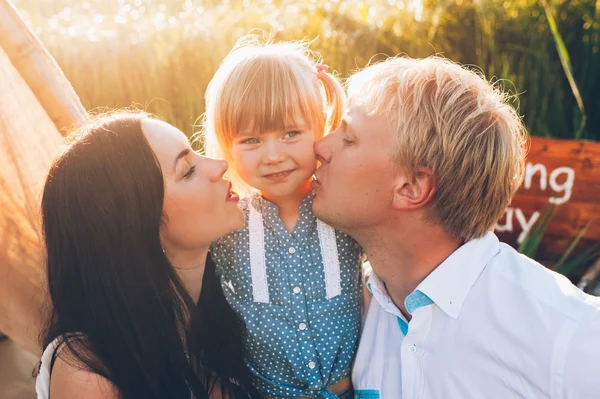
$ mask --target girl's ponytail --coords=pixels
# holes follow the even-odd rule
[[[347,105],[347,97],[340,81],[333,75],[327,72],[327,65],[319,64],[317,66],[317,75],[324,89],[326,100],[327,111],[324,136],[325,135],[329,134],[339,126]]]

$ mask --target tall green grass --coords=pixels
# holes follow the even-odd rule
[[[547,267],[570,278],[574,282],[579,282],[580,287],[585,287],[587,293],[594,291],[595,287],[599,286],[597,270],[592,265],[596,262],[600,262],[600,242],[593,244],[587,248],[576,251],[577,247],[589,228],[597,220],[591,219],[586,224],[573,239],[568,247],[560,257],[554,260],[548,259],[541,260]],[[558,208],[554,204],[550,204],[542,213],[541,216],[528,233],[523,241],[518,248],[519,252],[531,258],[535,258],[547,231]],[[595,273],[589,273],[592,269]]]
[[[504,82],[506,89],[519,94],[519,107],[531,134],[550,137],[600,139],[600,26],[600,0],[404,0],[299,0],[189,1],[121,0],[114,2],[91,0],[82,3],[69,0],[13,0],[17,6],[65,71],[87,108],[128,106],[137,103],[191,134],[194,121],[203,111],[203,92],[219,63],[237,39],[253,28],[261,28],[284,40],[315,39],[312,47],[323,54],[325,62],[345,77],[371,60],[402,53],[416,58],[438,53],[459,62],[479,67],[487,77]]]

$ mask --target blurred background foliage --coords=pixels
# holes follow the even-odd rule
[[[90,0],[86,1],[54,0],[12,0],[22,15],[57,60],[87,108],[128,106],[135,102],[191,135],[194,123],[203,111],[205,88],[220,62],[238,38],[256,27],[271,33],[279,40],[314,40],[311,47],[322,54],[325,62],[344,78],[370,61],[401,53],[416,57],[440,54],[458,62],[480,68],[488,79],[500,80],[507,90],[520,96],[514,104],[522,113],[531,134],[548,137],[600,140],[600,35],[600,0],[555,0],[550,2],[533,0],[325,0],[231,0],[227,1],[155,0]]]

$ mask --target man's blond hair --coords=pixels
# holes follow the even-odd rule
[[[440,57],[421,59],[398,57],[368,67],[354,75],[347,84],[350,103],[364,106],[370,115],[384,115],[388,121],[395,140],[394,156],[397,164],[411,173],[421,166],[432,169],[436,190],[429,218],[442,226],[449,235],[465,241],[481,237],[494,226],[505,210],[522,181],[524,170],[525,146],[527,134],[521,118],[509,102],[510,97],[477,73]]]
[[[315,131],[317,140],[334,129],[340,124],[346,105],[346,96],[343,87],[337,78],[326,71],[320,63],[320,56],[314,52],[310,51],[306,42],[274,42],[265,35],[251,34],[241,38],[224,60],[208,86],[205,96],[206,110],[203,121],[203,134],[205,150],[208,156],[226,159],[232,166],[228,175],[236,189],[247,194],[249,190],[241,180],[232,161],[231,148],[234,138],[245,130],[255,134],[284,130],[297,123],[296,118],[301,117]]]

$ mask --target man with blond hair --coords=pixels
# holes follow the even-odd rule
[[[316,143],[315,149],[322,166],[316,171],[314,211],[318,217],[355,238],[365,250],[373,270],[367,281],[369,299],[352,378],[357,398],[381,399],[548,398],[599,398],[600,354],[600,301],[580,291],[567,280],[498,241],[492,230],[523,180],[526,132],[518,113],[507,103],[508,97],[476,73],[444,59],[433,57],[425,59],[394,58],[365,68],[349,80],[350,106],[339,129]]]

